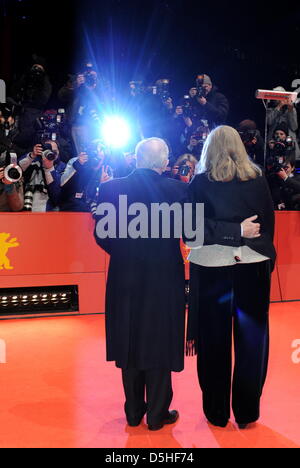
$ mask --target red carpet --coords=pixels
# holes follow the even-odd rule
[[[0,362],[5,357],[2,347],[6,344],[6,363],[0,363],[0,448],[91,448],[95,447],[120,448],[124,447],[169,448],[195,448],[199,447],[226,448],[300,448],[300,400],[299,396],[300,358],[300,302],[271,305],[271,358],[269,372],[263,398],[260,421],[243,431],[238,430],[234,422],[230,422],[226,429],[215,428],[206,422],[201,409],[201,398],[196,376],[195,358],[187,358],[185,372],[174,375],[174,398],[172,406],[180,411],[180,420],[173,426],[168,426],[155,433],[149,432],[144,424],[137,428],[129,428],[126,424],[123,411],[123,398],[120,373],[113,364],[105,362],[104,316],[61,317],[0,322]],[[291,344],[298,339],[298,351]]]

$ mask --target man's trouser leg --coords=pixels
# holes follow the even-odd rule
[[[168,411],[173,397],[171,378],[171,371],[163,369],[156,369],[143,371],[135,369],[122,369],[123,385],[126,399],[125,406],[125,412],[129,423],[137,423],[147,411],[147,424],[154,425],[160,424],[168,415]],[[146,399],[147,403],[145,403],[145,390],[146,392]]]

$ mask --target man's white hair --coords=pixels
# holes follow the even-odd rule
[[[157,169],[161,169],[165,168],[167,160],[168,160],[169,152],[168,146],[164,140],[160,138],[153,137],[151,138],[145,139],[137,144],[135,152],[137,160],[137,168]]]

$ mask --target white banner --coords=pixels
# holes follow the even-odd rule
[[[6,85],[4,80],[0,80],[0,103],[6,103]]]

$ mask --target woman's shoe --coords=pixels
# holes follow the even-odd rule
[[[238,424],[238,428],[242,430],[247,428],[248,424],[246,423],[244,424]]]
[[[220,420],[210,419],[207,418],[208,422],[213,425],[219,427],[225,428],[227,426],[228,422],[228,419],[227,421],[223,420],[225,421]]]

